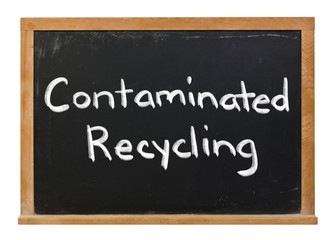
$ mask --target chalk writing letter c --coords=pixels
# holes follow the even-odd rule
[[[53,112],[57,112],[58,113],[63,112],[69,109],[69,105],[68,104],[64,104],[59,106],[54,106],[51,102],[51,94],[53,90],[54,87],[61,82],[64,82],[67,86],[68,84],[68,82],[66,78],[62,77],[59,77],[50,82],[46,89],[44,98],[46,106],[50,108]]]

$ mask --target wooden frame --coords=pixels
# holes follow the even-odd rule
[[[315,215],[314,178],[314,18],[22,18],[21,23],[21,215],[18,220],[19,224],[317,224],[317,219]],[[34,159],[33,146],[33,45],[34,30],[301,30],[302,36],[302,156],[302,205],[300,214],[272,215],[167,215],[160,214],[152,215],[36,215],[34,211],[33,166]]]

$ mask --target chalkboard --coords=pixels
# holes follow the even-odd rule
[[[160,30],[73,30],[67,31],[50,29],[33,31],[33,208],[36,215],[99,215],[122,214],[157,215],[161,214],[248,215],[301,215],[302,208],[302,31],[297,29],[279,30]]]

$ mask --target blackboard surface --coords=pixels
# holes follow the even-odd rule
[[[301,31],[61,31],[35,31],[34,36],[34,190],[35,212],[39,214],[169,213],[258,214],[299,213],[301,207]],[[248,91],[267,95],[271,98],[282,93],[284,77],[288,79],[289,111],[277,111],[269,105],[269,114],[260,114],[252,110],[226,110],[221,107],[216,108],[205,99],[203,110],[199,106],[183,105],[175,98],[172,104],[164,100],[161,106],[139,108],[134,102],[134,95],[143,90],[151,91],[154,97],[156,91],[181,89],[184,93],[210,92],[219,98],[228,93],[239,94],[242,80]],[[243,177],[237,172],[250,167],[251,161],[239,155],[234,156],[226,149],[221,149],[219,157],[214,155],[212,149],[209,157],[202,152],[202,138],[226,140],[236,147],[243,139],[252,139],[256,146],[258,165],[256,172],[250,176]],[[179,148],[183,151],[190,151],[190,130],[192,125],[195,130],[198,143],[198,157],[192,156],[184,160],[171,151],[167,170],[161,166],[161,154],[152,146],[151,140],[162,146],[166,138],[172,144],[179,139],[185,139],[186,143]],[[87,136],[87,126],[104,126],[110,135],[105,144],[113,158],[110,162],[101,149],[96,148],[94,162],[88,157]],[[109,91],[115,96],[115,109],[111,108],[106,100],[100,99],[99,110],[92,105],[84,109],[78,109],[72,102],[72,95],[79,91],[83,91],[92,97],[94,92]],[[61,83],[56,87],[51,100],[56,105],[69,104],[69,110],[59,113],[50,110],[45,103],[45,92],[51,81],[62,76],[68,80],[68,84]],[[133,145],[132,154],[134,158],[129,161],[122,161],[115,153],[114,147],[121,139],[128,139]],[[140,140],[146,140],[151,144],[146,149],[156,155],[154,159],[145,159],[135,149]],[[133,93],[128,95],[127,108],[121,106],[120,94],[114,92],[121,90],[121,79]],[[190,85],[187,80],[190,75],[192,80]]]

